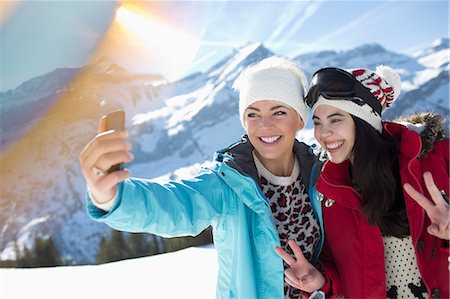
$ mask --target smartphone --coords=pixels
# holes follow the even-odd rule
[[[120,130],[124,131],[125,129],[125,112],[121,110],[111,112],[105,115],[106,126],[106,130]],[[124,168],[124,163],[121,163],[111,166],[111,168],[106,172],[110,173],[114,171],[121,170],[125,169]]]

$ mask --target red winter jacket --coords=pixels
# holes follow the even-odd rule
[[[317,185],[317,190],[324,195],[322,205],[326,240],[322,257],[324,272],[328,282],[322,289],[336,298],[343,294],[347,298],[386,298],[386,286],[384,256],[382,237],[380,231],[377,226],[368,224],[365,217],[360,211],[360,197],[356,190],[352,187],[349,170],[349,161],[337,164],[326,161]],[[415,189],[419,190],[431,200],[423,181],[423,173],[427,171],[431,172],[438,188],[449,194],[449,139],[444,139],[430,144],[429,140],[423,143],[420,136],[416,133],[399,124],[386,122],[383,133],[402,137],[399,147],[399,164],[402,183],[410,183]],[[448,259],[449,254],[448,241],[438,239],[426,232],[430,222],[425,212],[409,195],[404,192],[408,220],[410,225],[410,231],[415,250],[418,267],[430,298],[449,298],[449,282]],[[424,138],[436,137],[436,131],[428,130],[429,136]],[[429,152],[422,156],[428,147]]]

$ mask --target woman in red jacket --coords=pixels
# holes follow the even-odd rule
[[[382,122],[381,115],[398,97],[401,83],[399,75],[390,67],[380,66],[375,72],[365,69],[356,69],[348,72],[337,68],[323,68],[314,74],[309,92],[305,100],[312,109],[316,138],[328,155],[316,188],[323,196],[323,213],[326,241],[320,265],[311,265],[304,257],[297,245],[290,243],[295,259],[279,248],[275,249],[290,267],[285,272],[285,278],[288,283],[306,292],[321,291],[329,297],[362,298],[449,298],[449,268],[450,210],[448,202],[449,186],[449,140],[444,138],[444,125],[439,116],[428,114],[417,115],[408,121],[411,128],[400,123]]]

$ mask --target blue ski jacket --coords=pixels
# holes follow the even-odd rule
[[[172,181],[163,185],[144,179],[130,178],[120,183],[118,196],[112,209],[108,213],[95,207],[88,195],[87,209],[90,216],[97,221],[103,222],[115,229],[132,232],[146,232],[166,237],[195,236],[211,225],[213,229],[213,241],[218,254],[219,271],[216,294],[216,298],[284,298],[284,272],[282,259],[275,253],[274,248],[280,245],[279,237],[277,232],[269,203],[258,185],[258,176],[252,155],[253,147],[244,135],[243,139],[222,150],[216,151],[214,167],[201,169],[196,176],[188,180]],[[318,259],[323,243],[323,223],[321,215],[321,205],[314,186],[322,164],[318,158],[306,144],[295,141],[294,151],[298,159],[303,182],[308,189],[310,200],[317,219],[321,227],[321,239],[315,247],[314,259]]]

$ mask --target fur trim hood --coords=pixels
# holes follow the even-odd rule
[[[422,147],[421,152],[419,158],[423,157],[433,149],[435,143],[442,140],[446,138],[445,133],[445,121],[440,114],[429,112],[424,113],[416,113],[406,116],[401,116],[393,121],[404,125],[409,129],[415,131],[420,135],[422,142]]]

